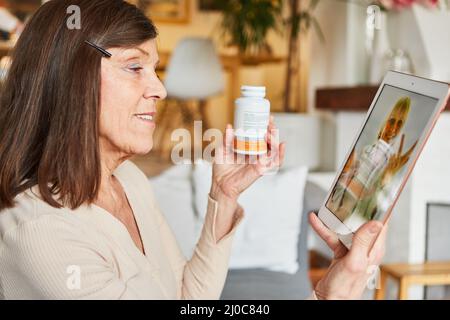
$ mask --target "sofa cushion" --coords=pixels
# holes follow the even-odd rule
[[[159,206],[169,225],[174,233],[181,250],[185,257],[189,259],[192,255],[197,241],[196,228],[196,219],[193,206],[192,183],[192,165],[183,164],[174,166],[164,172],[158,176],[150,179],[150,182]]]
[[[277,299],[305,299],[310,296],[312,290],[308,272],[309,272],[308,237],[309,230],[308,217],[309,212],[319,210],[326,196],[326,191],[313,182],[307,181],[305,188],[303,213],[301,219],[301,225],[298,243],[298,258],[299,268],[295,274],[290,274],[259,269],[235,270],[229,270],[223,291],[220,299],[228,300]]]
[[[300,230],[300,223],[303,206],[303,193],[307,175],[307,167],[303,166],[281,171],[274,175],[263,176],[240,195],[239,202],[245,210],[245,218],[236,232],[233,242],[233,247],[230,259],[230,269],[262,268],[267,270],[278,271],[295,274],[298,268],[297,249],[297,243]],[[193,176],[195,205],[198,215],[202,218],[206,210],[206,200],[211,184],[211,172],[212,166],[206,162],[200,162],[195,167]]]

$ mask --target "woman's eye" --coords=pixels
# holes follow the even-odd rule
[[[139,66],[132,66],[128,67],[128,70],[132,71],[130,72],[139,73],[142,69],[143,71],[143,68]]]

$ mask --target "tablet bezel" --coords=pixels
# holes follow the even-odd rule
[[[326,204],[331,195],[349,157],[361,135],[372,112],[385,85],[389,85],[398,88],[434,98],[438,100],[433,115],[425,127],[424,132],[417,145],[419,149],[402,181],[398,191],[382,222],[386,223],[390,217],[392,210],[396,203],[424,147],[440,114],[445,108],[450,92],[449,84],[393,71],[389,71],[380,86],[373,100],[364,120],[355,137],[339,169],[323,203],[319,211],[318,216],[327,227],[337,233],[344,244],[349,248],[351,244],[351,239],[354,232],[336,217],[326,206]]]

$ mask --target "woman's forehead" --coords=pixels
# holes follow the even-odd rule
[[[152,40],[150,40],[138,46],[123,48],[118,47],[116,48],[112,48],[107,51],[111,52],[113,58],[115,58],[118,60],[125,60],[135,58],[139,58],[155,62],[158,60],[158,55],[157,51],[156,42]]]
[[[394,111],[393,109],[390,115],[390,118],[401,118],[405,116],[408,113],[404,111],[406,110],[398,109],[399,108],[395,109],[394,107]]]

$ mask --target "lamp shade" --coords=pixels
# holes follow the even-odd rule
[[[172,55],[168,65],[164,83],[169,97],[186,100],[191,99],[203,100],[220,93],[224,90],[224,84],[222,67],[212,41],[208,39],[200,38],[184,38],[176,47]]]

